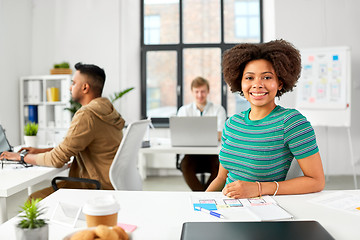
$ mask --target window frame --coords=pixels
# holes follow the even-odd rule
[[[220,0],[220,23],[221,31],[220,29],[221,39],[219,43],[197,43],[191,44],[187,43],[183,43],[183,12],[182,8],[183,4],[183,0],[179,0],[179,43],[175,44],[150,44],[148,45],[144,43],[144,0],[140,0],[141,8],[140,20],[141,34],[141,60],[140,64],[141,78],[141,105],[140,112],[141,119],[147,118],[147,105],[146,72],[146,56],[148,51],[175,51],[177,54],[177,92],[176,90],[177,98],[177,110],[183,105],[183,96],[184,92],[182,87],[184,82],[183,75],[183,50],[191,48],[219,48],[222,56],[224,51],[237,45],[239,43],[224,43],[224,0]],[[221,104],[227,111],[227,86],[221,73]],[[263,42],[263,0],[259,0],[260,39],[259,43]],[[166,118],[152,118],[152,123],[157,127],[169,127],[169,117]]]

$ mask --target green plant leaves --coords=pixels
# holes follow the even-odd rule
[[[124,95],[134,89],[134,87],[131,87],[119,92],[115,92],[114,94],[109,97],[111,102],[113,103],[117,100],[119,99]]]
[[[70,68],[70,66],[68,62],[61,62],[63,63],[56,64],[55,63],[53,67],[56,68]]]
[[[40,198],[36,199],[32,199],[31,201],[26,201],[24,205],[20,208],[23,210],[19,212],[24,214],[19,216],[19,217],[23,219],[18,223],[18,227],[23,228],[29,228],[31,229],[43,227],[46,223],[44,219],[38,219],[43,213],[44,215],[44,208],[38,208],[38,204],[41,199]]]
[[[36,136],[38,131],[38,124],[37,124],[33,122],[31,122],[27,123],[24,127],[24,132],[25,136]]]

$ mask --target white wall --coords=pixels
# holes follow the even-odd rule
[[[10,142],[12,145],[16,145],[20,143],[20,139],[19,102],[19,77],[30,73],[30,69],[31,37],[31,21],[32,23],[31,12],[32,5],[31,1],[25,0],[0,0],[0,74],[1,72],[0,81],[0,122],[5,129]]]
[[[105,69],[107,80],[104,89],[104,97],[120,88],[119,74],[120,68],[120,12],[119,0],[109,0],[105,1],[97,0],[33,0],[34,4],[33,13],[33,37],[31,67],[31,74],[35,75],[48,74],[54,63],[58,63],[64,61],[69,61],[73,69],[74,64],[78,62],[95,64]]]
[[[360,155],[359,147],[360,128],[358,123],[360,119],[360,79],[357,77],[360,73],[360,69],[357,67],[360,63],[360,47],[359,43],[360,35],[360,30],[357,17],[360,6],[360,1],[354,0],[332,1],[334,0],[294,0],[290,1],[284,0],[275,0],[275,37],[285,39],[291,42],[298,48],[320,47],[341,46],[350,46],[352,58],[352,97],[351,101],[352,121],[351,132],[355,149],[355,157],[358,159]],[[325,128],[315,128],[321,155],[328,174],[352,174],[352,169],[349,161],[350,156],[346,131],[344,128],[329,128],[327,133]],[[281,99],[280,104],[289,107],[295,107],[295,92],[286,95]]]

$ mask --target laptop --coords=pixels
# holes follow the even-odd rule
[[[171,145],[175,147],[210,147],[218,145],[217,120],[216,116],[189,117],[171,116],[170,119],[170,129]]]
[[[5,151],[7,151],[12,152],[13,150],[12,146],[10,145],[8,140],[5,134],[5,131],[1,125],[0,126],[0,154]]]
[[[185,222],[182,227],[181,240],[211,240],[215,239],[228,240],[266,240],[270,239],[283,240],[325,240],[334,239],[317,221],[276,221],[274,222]]]

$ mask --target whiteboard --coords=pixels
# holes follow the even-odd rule
[[[319,126],[346,126],[350,127],[351,121],[351,59],[349,47],[328,47],[324,48],[301,49],[302,71],[297,86],[296,108],[299,109],[301,113],[305,115],[312,125]]]

